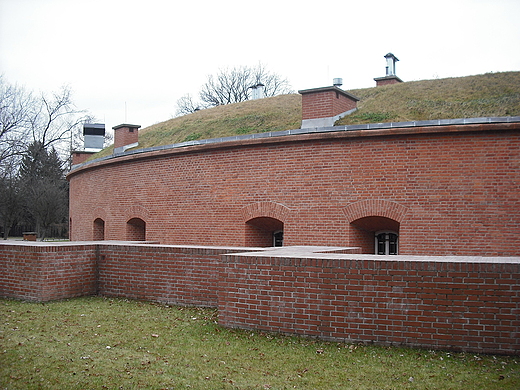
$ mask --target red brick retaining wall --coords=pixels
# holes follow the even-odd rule
[[[99,293],[108,296],[117,296],[175,304],[211,307],[217,307],[219,294],[218,285],[219,262],[222,254],[239,251],[231,248],[157,246],[141,245],[99,245]]]
[[[55,244],[41,245],[37,243],[31,244],[9,244],[3,243],[0,247],[0,296],[35,301],[45,301],[96,294],[96,247],[88,244]]]
[[[117,296],[183,305],[218,307],[218,273],[220,257],[224,253],[245,252],[247,248],[187,247],[163,246],[140,244],[108,243],[63,244],[27,243],[0,243],[0,296],[28,300],[45,301],[97,294],[109,296]]]
[[[387,257],[348,255],[335,258],[272,257],[262,254],[252,255],[225,255],[220,284],[223,304],[219,305],[219,322],[225,326],[303,334],[322,338],[355,342],[373,342],[379,344],[400,344],[430,348],[515,353],[520,353],[520,264],[503,262],[498,259],[488,261],[477,258],[456,259],[399,256],[393,259]]]
[[[384,256],[349,254],[353,248],[329,248],[287,247],[259,252],[246,252],[249,248],[182,247],[123,243],[47,244],[36,243],[4,244],[0,245],[0,296],[37,301],[44,301],[97,294],[155,301],[174,304],[218,307],[222,326],[299,334],[339,341],[403,345],[491,353],[520,354],[520,258]]]

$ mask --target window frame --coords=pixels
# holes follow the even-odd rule
[[[399,255],[399,233],[395,231],[391,230],[382,230],[374,232],[375,246],[374,251],[376,255]],[[379,241],[380,243],[379,236],[385,233],[385,241],[384,239],[385,247],[385,253],[383,254],[379,253]],[[390,248],[391,242],[390,235],[395,235],[395,253],[390,253]]]

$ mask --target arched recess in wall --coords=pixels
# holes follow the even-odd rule
[[[353,203],[343,209],[345,216],[351,227],[349,234],[350,239],[349,244],[351,246],[360,247],[362,253],[377,254],[398,254],[398,247],[400,226],[406,215],[408,208],[396,202],[378,199],[373,200],[366,200]]]
[[[146,241],[147,220],[149,220],[149,212],[143,207],[139,205],[134,205],[129,208],[124,212],[127,217],[126,228],[126,240],[131,241]]]
[[[245,241],[243,245],[253,247],[262,247],[283,246],[283,240],[285,224],[290,213],[290,209],[281,204],[272,202],[259,202],[248,206],[242,210],[242,218],[245,223]]]
[[[94,221],[93,226],[93,240],[96,241],[100,241],[105,239],[105,222],[104,220],[100,218],[96,218]]]
[[[107,220],[107,216],[105,210],[101,208],[96,208],[93,212],[94,217],[92,228],[92,240],[96,241],[105,240],[105,221]]]
[[[146,241],[146,222],[139,218],[133,218],[128,220],[126,226],[126,241]]]

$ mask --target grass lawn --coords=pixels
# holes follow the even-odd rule
[[[42,304],[0,299],[0,389],[288,389],[520,389],[520,357],[495,356],[401,348],[358,345],[318,341],[313,339],[222,328],[217,323],[217,310],[180,307],[144,302],[97,297],[87,297]]]

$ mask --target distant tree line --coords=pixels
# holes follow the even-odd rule
[[[207,80],[199,92],[199,101],[195,100],[190,94],[186,94],[177,101],[177,108],[176,115],[182,115],[189,114],[201,109],[245,101],[252,98],[252,89],[260,84],[263,86],[264,96],[269,97],[293,92],[287,80],[279,75],[268,71],[262,64],[255,67],[243,66],[220,70],[214,75],[208,76]]]
[[[6,240],[10,231],[15,225],[22,225],[31,230],[36,232],[41,240],[45,239],[47,232],[52,225],[61,224],[68,225],[68,183],[65,178],[71,149],[74,143],[73,137],[75,129],[85,122],[91,120],[84,112],[76,110],[72,102],[70,89],[66,87],[55,93],[36,95],[16,85],[10,84],[0,75],[0,231]]]

